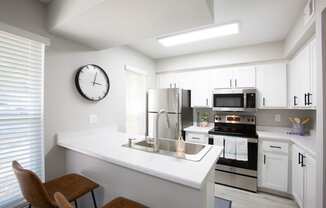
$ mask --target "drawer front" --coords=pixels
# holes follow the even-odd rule
[[[195,133],[191,132],[186,132],[186,141],[189,142],[203,144],[208,144],[208,134]]]
[[[279,153],[283,153],[288,154],[288,152],[289,144],[284,142],[265,141],[263,141],[263,146],[262,144],[263,150],[264,151]]]

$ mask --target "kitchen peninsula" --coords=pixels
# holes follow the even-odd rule
[[[127,144],[130,136],[124,133],[118,132],[109,128],[103,128],[86,131],[69,133],[58,133],[57,144],[65,148],[66,166],[66,172],[72,172],[79,173],[91,178],[102,186],[96,191],[98,204],[108,201],[118,196],[123,196],[140,202],[151,208],[164,208],[168,207],[173,208],[210,208],[214,207],[214,175],[215,165],[218,158],[222,151],[222,147],[216,146],[212,146],[205,156],[199,161],[192,161],[164,155],[142,151],[124,147],[122,145]],[[83,200],[81,204],[83,208],[88,200]],[[140,136],[136,137],[133,138],[143,139]]]

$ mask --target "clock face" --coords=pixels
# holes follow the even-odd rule
[[[79,69],[76,75],[75,79],[75,83],[78,90],[81,95],[85,98],[92,101],[99,101],[106,97],[108,93],[110,88],[110,84],[109,79],[105,71],[100,67],[96,65],[91,64],[83,66]]]

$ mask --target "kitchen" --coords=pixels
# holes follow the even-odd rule
[[[67,200],[75,207],[144,207],[213,208],[278,207],[323,208],[325,203],[324,119],[324,87],[325,79],[323,62],[325,33],[324,29],[326,3],[322,0],[278,0],[273,2],[222,0],[141,1],[137,3],[126,0],[115,1],[5,0],[0,3],[0,74],[5,78],[0,78],[0,130],[0,174],[0,207],[39,207],[38,202],[30,198],[18,175],[24,171],[32,170],[44,185],[53,207]],[[61,178],[72,177],[71,172],[93,185],[86,191],[72,198],[81,183],[71,184],[64,187],[48,188]],[[68,184],[77,181],[69,179]]]

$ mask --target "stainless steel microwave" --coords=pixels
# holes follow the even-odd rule
[[[215,89],[213,92],[213,110],[216,111],[240,111],[244,112],[249,111],[256,111],[256,89],[254,88],[240,88],[238,89]]]

